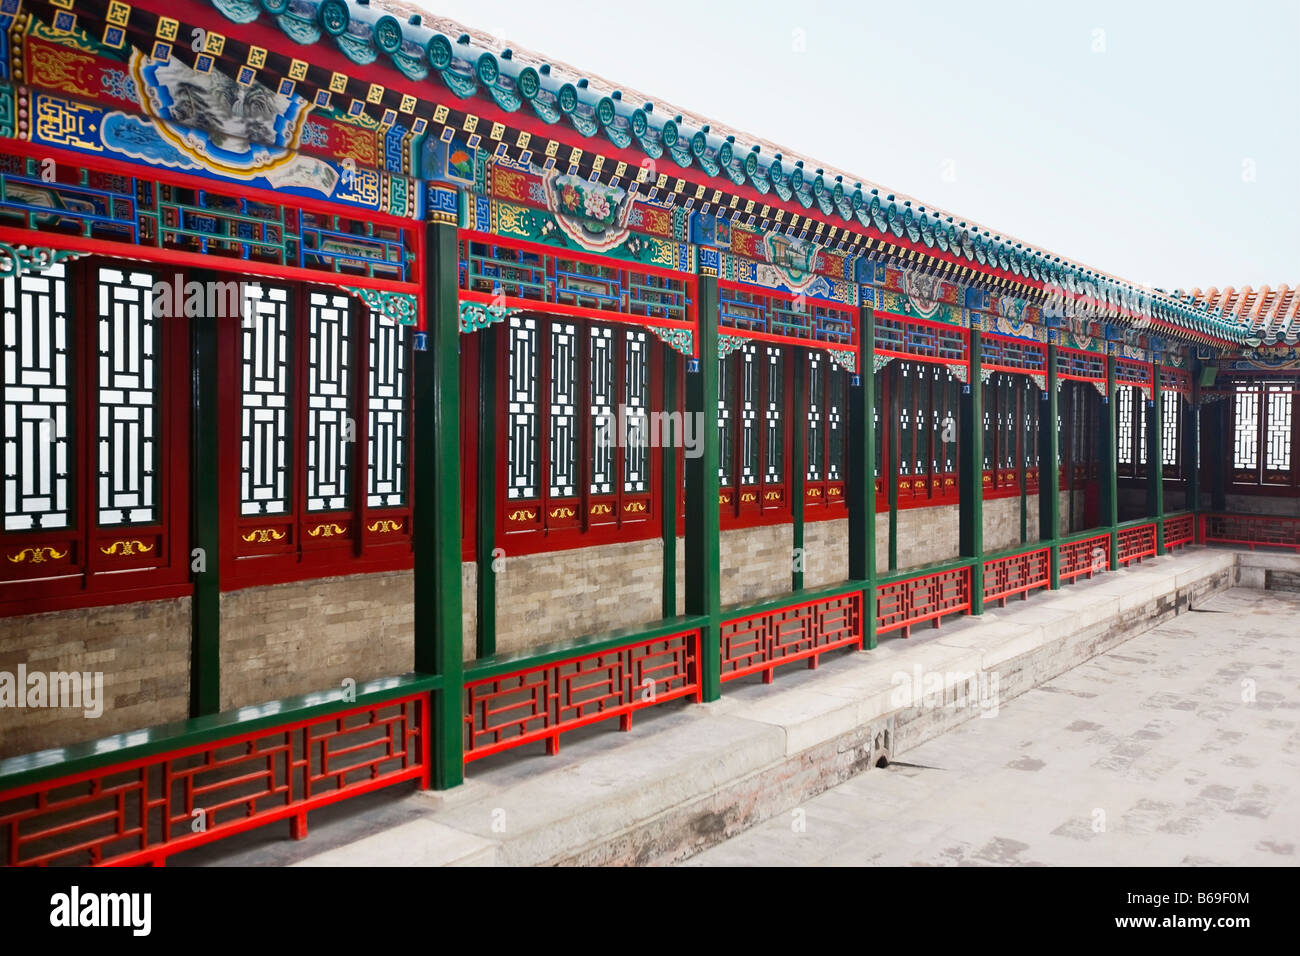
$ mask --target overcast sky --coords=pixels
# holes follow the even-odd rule
[[[423,6],[618,83],[789,146],[795,156],[837,167],[1126,279],[1167,288],[1300,283],[1300,0],[1239,0],[1229,3],[1100,0],[1083,4],[1002,0],[849,3],[814,0],[587,2],[580,0],[419,0]]]

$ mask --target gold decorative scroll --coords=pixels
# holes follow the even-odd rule
[[[645,502],[641,501],[632,501],[625,503],[624,512],[639,513],[643,513],[647,511],[647,506]]]
[[[334,523],[325,523],[314,527],[307,533],[313,537],[330,537],[346,534],[346,528]]]
[[[567,507],[559,507],[550,512],[551,519],[568,518],[576,517],[574,509]]]
[[[388,533],[400,531],[403,524],[399,521],[391,519],[380,519],[367,526],[367,530],[373,533]]]
[[[100,550],[102,554],[123,557],[133,556],[136,552],[146,553],[154,549],[154,545],[144,543],[136,539],[113,541],[109,546],[101,546]]]
[[[510,513],[508,516],[509,520],[516,521],[530,521],[535,520],[537,516],[537,512],[524,509],[520,509]]]
[[[7,556],[10,563],[23,563],[28,561],[30,555],[30,563],[35,564],[43,563],[53,559],[62,559],[68,556],[69,551],[59,552],[53,547],[32,547],[23,549]]]
[[[243,541],[250,543],[269,543],[285,539],[286,533],[275,529],[255,529],[246,534],[241,536]]]

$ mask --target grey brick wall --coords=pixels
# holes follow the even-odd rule
[[[252,705],[280,697],[338,687],[346,677],[360,682],[411,671],[414,657],[412,571],[402,571],[327,578],[231,591],[221,595],[221,709]]]
[[[959,554],[959,505],[943,506],[900,510],[898,514],[898,568],[906,568],[956,558]]]
[[[804,535],[805,545],[804,587],[811,588],[847,581],[849,574],[848,549],[848,518],[806,522]]]
[[[0,670],[16,675],[18,664],[25,664],[29,673],[57,671],[103,672],[103,715],[89,720],[82,710],[50,708],[0,711],[0,758],[95,739],[164,722],[184,719],[188,713],[190,638],[190,599],[176,599],[44,613],[0,619]]]
[[[585,635],[657,621],[662,617],[662,541],[655,539],[517,557],[506,555],[504,572],[497,575],[497,653],[516,653],[543,644],[574,639]]]

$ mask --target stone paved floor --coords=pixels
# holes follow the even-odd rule
[[[1296,865],[1300,857],[1300,593],[1234,589],[997,708],[996,717],[976,719],[903,755],[891,767],[871,770],[688,861],[686,865],[991,865],[1172,865],[1183,864]]]

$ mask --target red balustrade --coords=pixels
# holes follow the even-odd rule
[[[959,567],[925,574],[904,580],[877,585],[877,635],[900,629],[907,638],[913,625],[930,621],[938,628],[943,616],[959,612],[969,612],[971,604],[970,571],[969,567]]]
[[[1184,546],[1193,542],[1195,537],[1195,524],[1193,514],[1184,514],[1163,518],[1163,526],[1164,544],[1167,549],[1171,549]]]
[[[1252,550],[1257,546],[1288,548],[1300,552],[1300,518],[1286,516],[1209,514],[1202,516],[1202,542],[1246,545]]]
[[[1060,544],[1058,561],[1060,579],[1064,582],[1071,582],[1080,577],[1091,578],[1094,574],[1110,570],[1110,534],[1103,534],[1092,537]]]
[[[1123,567],[1135,561],[1140,562],[1143,558],[1156,555],[1157,536],[1155,523],[1134,527],[1120,529],[1118,533],[1118,563]]]
[[[1007,597],[1017,594],[1027,597],[1030,590],[1050,587],[1050,549],[1046,547],[1013,555],[991,559],[984,562],[983,577],[983,594],[985,602],[997,600],[1005,607]]]
[[[775,666],[807,659],[809,668],[815,668],[822,652],[846,646],[862,647],[862,595],[859,590],[831,597],[724,621],[721,630],[721,680],[725,681],[762,671],[765,684],[771,682]]]
[[[23,786],[0,794],[0,838],[6,865],[88,864],[95,865],[160,865],[172,854],[278,820],[290,819],[292,836],[305,838],[307,810],[411,779],[429,785],[429,694],[425,692],[199,744]]]
[[[545,740],[550,755],[558,752],[560,734],[587,724],[619,716],[623,730],[630,729],[633,711],[688,695],[700,700],[698,665],[699,632],[694,630],[531,666],[523,669],[467,682],[464,689],[464,758],[467,762],[538,740]]]

